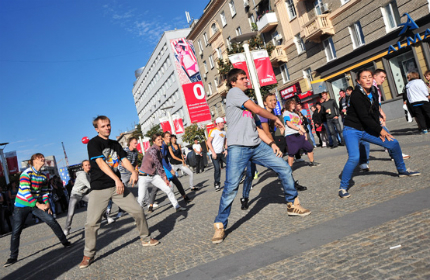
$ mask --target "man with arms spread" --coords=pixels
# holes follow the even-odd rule
[[[223,149],[226,145],[226,132],[223,130],[224,126],[224,122],[223,118],[216,118],[216,127],[210,131],[209,136],[207,142],[209,148],[212,154],[212,159],[214,167],[214,186],[216,191],[220,191],[220,179],[221,173],[220,162],[222,161],[226,164],[226,159],[227,151]]]
[[[121,180],[118,168],[120,161],[126,169],[132,173],[130,181],[132,187],[137,180],[137,173],[127,158],[127,154],[117,141],[111,140],[109,138],[111,131],[110,119],[105,116],[99,116],[93,120],[93,125],[99,134],[88,142],[88,149],[89,159],[93,162],[91,170],[91,189],[87,210],[87,222],[85,226],[85,246],[83,259],[79,266],[81,268],[86,268],[93,262],[96,251],[96,241],[101,219],[110,199],[116,204],[130,214],[135,220],[141,239],[142,246],[154,246],[160,243],[156,240],[151,238],[149,232],[147,222],[143,211],[133,195],[124,185]]]
[[[221,243],[224,238],[232,203],[237,193],[241,175],[248,163],[250,161],[272,169],[278,174],[283,186],[287,203],[287,211],[288,215],[303,216],[309,215],[310,211],[301,206],[297,196],[297,191],[294,187],[294,182],[291,169],[287,163],[282,159],[282,153],[276,145],[265,133],[265,132],[256,126],[253,114],[254,113],[274,121],[278,127],[283,127],[282,122],[274,115],[259,106],[246,96],[244,92],[247,88],[249,82],[245,72],[240,69],[233,69],[228,73],[227,82],[231,88],[227,94],[226,111],[226,118],[228,121],[229,129],[227,133],[227,141],[228,149],[226,179],[220,203],[219,211],[214,223],[215,233],[212,239],[212,243]]]

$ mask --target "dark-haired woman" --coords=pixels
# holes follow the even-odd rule
[[[360,159],[359,144],[362,140],[387,148],[392,153],[399,177],[414,176],[420,175],[420,173],[412,171],[406,169],[402,155],[402,152],[398,141],[394,137],[381,127],[379,116],[379,108],[378,95],[374,87],[372,87],[373,81],[372,71],[368,70],[362,70],[357,73],[357,85],[350,98],[350,105],[347,110],[347,114],[345,119],[343,133],[348,154],[348,159],[343,169],[339,193],[339,197],[344,198],[351,197],[348,192],[349,184],[352,174]]]

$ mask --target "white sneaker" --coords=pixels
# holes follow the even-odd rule
[[[112,218],[110,217],[107,217],[108,224],[110,224],[114,222],[116,221]]]
[[[123,213],[124,212],[118,212],[117,216],[116,217],[117,219],[121,217],[122,217]]]
[[[153,209],[157,208],[160,206],[158,204],[154,203],[152,206]],[[149,208],[149,205],[146,207]]]
[[[67,236],[69,235],[69,230],[65,230],[67,229],[63,230],[64,235]]]
[[[360,166],[359,166],[362,171],[366,171],[366,172],[370,170],[368,164],[364,163],[365,164],[360,164]]]
[[[106,212],[107,215],[110,215],[111,213],[111,209],[107,209]]]
[[[409,155],[402,153],[403,160],[404,159],[408,159],[411,157]]]

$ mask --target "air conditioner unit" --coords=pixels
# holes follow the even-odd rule
[[[321,7],[321,11],[323,14],[331,12],[330,11],[329,5],[328,3],[324,3]]]
[[[249,6],[249,0],[244,0],[244,6],[245,8]]]
[[[276,35],[274,38],[277,42],[278,41],[282,40],[282,38],[283,38],[281,34]]]

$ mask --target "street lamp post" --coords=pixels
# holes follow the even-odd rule
[[[3,151],[6,145],[9,144],[8,142],[6,143],[0,143],[0,155],[3,167],[3,171],[5,175],[6,183],[7,184],[11,183],[10,182],[9,177],[9,172],[6,159],[5,158]]]
[[[230,42],[237,43],[243,42],[243,46],[245,53],[246,61],[247,63],[252,85],[253,85],[255,91],[255,95],[257,99],[258,105],[259,105],[264,108],[264,106],[260,89],[260,85],[259,82],[255,65],[253,60],[251,54],[249,47],[249,40],[257,35],[257,32],[250,32],[252,33],[248,33],[232,38]]]

